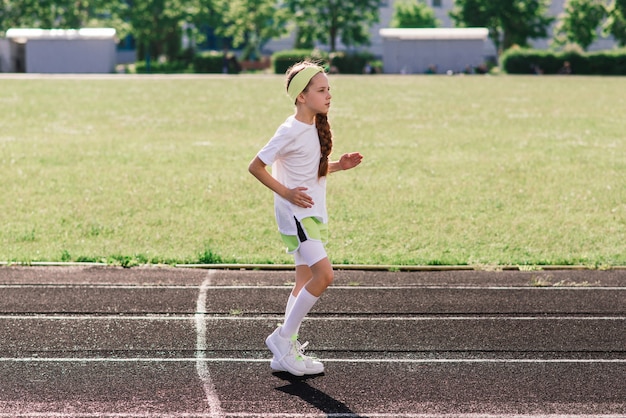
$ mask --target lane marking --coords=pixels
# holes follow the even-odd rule
[[[539,315],[509,316],[470,314],[466,316],[443,314],[435,315],[431,313],[426,316],[382,316],[370,317],[365,315],[379,315],[377,314],[367,313],[362,316],[347,316],[339,314],[327,313],[323,315],[314,313],[314,316],[307,316],[307,321],[440,321],[456,321],[505,320],[512,321],[517,320],[526,321],[533,320],[550,321],[554,320],[569,321],[588,321],[592,320],[603,321],[626,321],[626,316],[597,316],[582,314],[586,316],[576,316],[576,313],[571,316],[555,315]],[[227,316],[221,314],[215,315],[205,312],[199,317],[198,313],[186,316],[163,314],[126,315],[120,314],[86,315],[78,314],[55,314],[51,315],[43,313],[8,315],[0,315],[0,320],[28,320],[51,321],[90,320],[114,320],[121,321],[125,320],[136,321],[189,321],[192,315],[197,321],[201,318],[207,321],[273,321],[285,319],[283,315],[251,316],[241,316],[237,315]]]
[[[214,270],[209,270],[207,276],[201,285],[199,291],[196,306],[195,324],[196,326],[196,369],[203,386],[206,398],[211,412],[210,416],[213,418],[223,418],[224,416],[216,389],[211,377],[206,359],[206,354],[207,346],[206,341],[207,331],[205,318],[206,310],[207,293],[208,287],[211,283]]]
[[[262,413],[232,412],[226,414],[225,418],[361,418],[365,417],[374,418],[540,418],[577,418],[581,417],[590,418],[624,418],[626,415],[622,414],[513,414],[508,413],[502,414],[485,413],[477,414],[465,414],[453,413],[439,414],[417,413],[369,413],[365,412],[357,413]],[[45,418],[76,418],[80,417],[91,418],[185,418],[190,417],[197,418],[210,417],[214,415],[203,413],[115,413],[62,413],[50,412],[18,413],[0,413],[0,417],[7,417],[11,418],[22,417]]]
[[[374,418],[540,418],[577,418],[581,417],[590,418],[624,418],[626,415],[622,414],[513,414],[508,413],[502,414],[485,413],[477,414],[465,414],[453,413],[439,414],[417,413],[369,413],[365,412],[357,413],[262,413],[232,412],[226,414],[225,418],[361,418],[365,417]],[[198,418],[210,417],[214,415],[203,413],[125,413],[64,413],[60,412],[10,413],[0,413],[0,417],[6,417],[13,418],[22,417],[45,418],[120,418],[124,417],[131,418]]]
[[[417,413],[370,413],[364,412],[362,413],[334,413],[312,414],[276,413],[267,414],[261,413],[234,413],[228,414],[228,417],[235,418],[310,418],[361,418],[365,417],[372,418],[573,418],[577,417],[594,418],[621,418],[626,417],[626,415],[607,414],[603,415],[598,414],[594,415],[584,414],[585,415],[561,414],[492,414],[488,413],[482,414],[458,414],[453,413],[439,414]]]
[[[58,357],[8,357],[0,358],[0,362],[8,363],[12,362],[21,363],[33,362],[50,363],[69,363],[76,362],[95,363],[99,362],[108,363],[178,363],[193,362],[197,364],[220,363],[268,363],[271,359],[249,358],[231,358],[227,357],[215,358],[198,356],[191,358],[140,357],[118,358],[94,357]],[[450,364],[473,363],[527,363],[550,364],[601,364],[605,363],[626,364],[626,358],[614,359],[515,359],[486,359],[482,358],[466,359],[454,359],[450,358],[428,359],[382,358],[359,359],[323,358],[324,363],[351,363],[380,364],[392,363],[413,364],[420,364],[439,363]],[[207,374],[202,377],[211,378]],[[215,390],[214,386],[209,389]],[[208,374],[207,370],[202,372]]]
[[[626,290],[626,286],[530,286],[470,286],[460,285],[456,286],[428,285],[417,285],[413,286],[401,285],[394,286],[384,285],[379,286],[373,285],[332,285],[328,290],[336,289],[349,290],[421,290],[425,289],[432,290],[448,289],[453,290],[538,290],[554,291],[557,290],[570,291],[574,290],[578,291],[601,290]],[[95,289],[183,289],[192,290],[197,288],[197,284],[182,285],[128,284],[38,284],[0,284],[0,289],[31,288],[41,288],[78,289],[82,288]],[[217,290],[221,289],[228,290],[264,289],[269,290],[289,290],[293,285],[287,284],[285,285],[210,285],[206,289]]]

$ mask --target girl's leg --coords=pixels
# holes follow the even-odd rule
[[[312,277],[312,272],[308,265],[304,264],[296,265],[295,271],[296,281],[294,287],[290,293],[285,311],[285,321],[288,316],[294,304],[297,297],[301,290]]]
[[[296,281],[295,285],[292,291],[293,296],[297,297],[300,291],[313,277],[313,273],[310,267],[305,264],[297,265],[295,269]]]
[[[314,296],[319,297],[332,282],[334,278],[334,273],[323,243],[319,241],[309,239],[301,243],[297,251],[294,255],[296,264],[296,282],[292,294],[297,297],[302,289],[305,288]]]
[[[326,257],[310,267],[313,274],[311,279],[306,283],[305,288],[309,293],[317,297],[319,297],[325,291],[327,287],[331,285],[334,279],[334,272],[331,264],[328,258]]]
[[[324,368],[322,363],[311,358],[303,355],[297,340],[297,333],[302,321],[316,302],[325,289],[332,283],[334,276],[333,270],[322,243],[318,241],[307,240],[300,245],[299,253],[306,261],[308,268],[303,267],[297,268],[296,284],[292,292],[288,305],[285,323],[276,329],[271,335],[266,338],[266,343],[274,355],[272,362],[273,368],[287,371],[295,375],[323,373]],[[294,292],[298,292],[296,298],[292,300]],[[296,265],[303,264],[296,261]]]
[[[311,266],[312,277],[299,292],[293,306],[288,314],[280,332],[281,336],[285,338],[290,338],[297,333],[301,323],[310,310],[324,291],[332,282],[334,278],[334,273],[330,261],[325,257]]]

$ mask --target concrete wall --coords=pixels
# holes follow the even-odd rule
[[[11,58],[12,71],[33,73],[114,73],[117,62],[117,57],[115,37],[115,30],[108,28],[87,28],[89,29],[69,30],[13,29],[7,30],[7,38],[10,44]]]
[[[27,42],[25,50],[26,54],[26,73],[114,73],[117,59],[114,40],[96,39],[74,39],[70,40],[42,39],[32,39]]]
[[[380,32],[383,39],[383,66],[385,73],[422,74],[434,68],[436,73],[445,73],[450,70],[456,73],[464,71],[468,67],[476,67],[485,63],[485,44],[487,37],[487,29],[481,28],[457,29],[444,28],[446,29],[382,29]]]

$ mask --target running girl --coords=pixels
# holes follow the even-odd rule
[[[306,61],[291,67],[287,72],[287,93],[295,105],[295,114],[288,117],[265,146],[250,163],[249,170],[260,182],[274,192],[275,215],[279,230],[288,252],[294,254],[296,282],[288,300],[284,323],[266,338],[266,344],[274,356],[270,365],[274,370],[285,371],[297,376],[322,373],[325,369],[322,362],[303,353],[306,343],[302,345],[298,342],[298,331],[303,320],[321,295],[334,280],[334,272],[324,247],[328,235],[326,201],[326,178],[329,173],[353,168],[360,164],[363,157],[357,152],[345,154],[337,161],[331,162],[329,158],[333,145],[332,134],[327,117],[332,98],[328,79],[322,67]],[[267,169],[267,165],[272,167],[271,174]]]

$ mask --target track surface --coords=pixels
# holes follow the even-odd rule
[[[0,417],[398,417],[567,416],[626,417],[626,270],[597,271],[487,272],[465,271],[437,272],[381,272],[337,271],[335,284],[324,294],[301,329],[302,341],[311,340],[310,349],[325,361],[326,374],[301,379],[269,370],[269,354],[262,341],[281,320],[293,273],[159,268],[124,269],[95,267],[4,267],[0,271]]]

